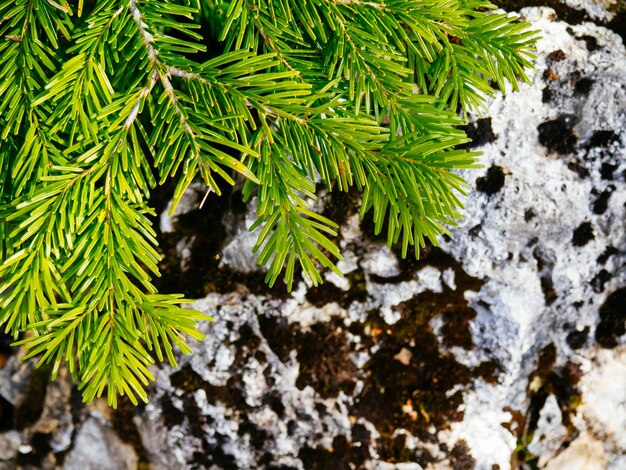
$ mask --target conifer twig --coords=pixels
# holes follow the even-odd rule
[[[409,245],[424,246],[426,238],[433,241],[460,217],[465,184],[455,171],[476,166],[476,154],[456,147],[468,141],[457,113],[480,109],[486,96],[526,80],[536,34],[515,17],[497,12],[488,1],[392,0],[103,0],[77,5],[39,0],[0,0],[0,223],[0,326],[15,336],[28,331],[18,343],[41,362],[53,364],[53,378],[66,365],[88,402],[105,393],[111,406],[124,394],[135,402],[148,400],[149,366],[156,360],[176,364],[176,351],[191,353],[185,338],[203,339],[195,323],[208,317],[183,305],[189,302],[180,295],[158,293],[152,278],[160,275],[158,241],[151,224],[150,192],[170,178],[176,182],[171,211],[197,176],[208,186],[200,206],[224,185],[243,179],[243,199],[256,201],[256,255],[270,285],[282,279],[290,290],[299,272],[314,285],[322,282],[322,268],[341,274],[336,265],[342,254],[333,240],[340,230],[337,223],[311,210],[318,186],[345,191],[354,185],[362,192],[361,217],[372,216],[377,234],[384,230],[388,244],[400,243],[405,255]],[[211,31],[213,39],[204,39],[198,31]]]

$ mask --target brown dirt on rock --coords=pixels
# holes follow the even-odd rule
[[[599,311],[600,321],[596,329],[595,337],[598,344],[605,348],[615,348],[618,344],[618,339],[626,333],[626,286],[611,293],[603,305],[601,306]]]
[[[453,291],[446,287],[443,293],[424,292],[397,307],[400,318],[394,325],[387,325],[377,313],[372,311],[365,325],[376,351],[363,369],[366,376],[364,391],[355,400],[354,415],[363,417],[373,423],[382,436],[378,444],[380,449],[386,449],[386,461],[397,462],[412,459],[426,465],[432,458],[428,453],[406,450],[393,434],[396,429],[403,428],[422,440],[436,442],[430,430],[433,426],[438,431],[449,427],[450,422],[462,420],[463,390],[470,386],[475,377],[481,376],[490,381],[497,380],[498,368],[495,363],[485,363],[474,369],[460,363],[441,346],[457,346],[467,349],[475,347],[468,326],[477,313],[468,306],[463,294],[467,289],[478,290],[482,281],[471,277],[462,271],[461,267],[438,248],[430,247],[420,263],[433,265],[441,269],[450,268],[454,270],[457,289]],[[436,332],[431,329],[430,321],[438,315],[444,321],[440,332],[443,344],[439,343]]]
[[[331,322],[314,324],[309,332],[301,332],[298,336],[297,358],[300,365],[300,372],[295,384],[300,390],[310,384],[323,398],[336,397],[340,391],[344,391],[347,395],[351,395],[354,390],[357,368],[349,356],[350,348],[342,322],[336,320]]]
[[[513,468],[536,468],[539,457],[529,452],[527,446],[534,439],[534,434],[537,429],[541,411],[550,395],[554,395],[561,412],[561,422],[568,432],[566,442],[576,437],[577,431],[572,419],[578,407],[582,402],[582,396],[577,387],[581,377],[581,372],[578,365],[570,361],[561,367],[555,367],[557,356],[557,350],[555,345],[551,343],[544,347],[539,353],[536,368],[529,377],[528,395],[529,405],[525,413],[518,415],[517,422],[513,433],[517,438],[517,446],[512,455],[511,462]]]

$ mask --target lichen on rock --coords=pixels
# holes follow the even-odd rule
[[[162,290],[180,290],[200,299],[193,305],[216,319],[201,326],[207,340],[194,343],[194,355],[180,358],[178,368],[157,365],[148,405],[111,412],[98,401],[86,408],[68,381],[40,385],[46,369],[33,373],[34,362],[19,363],[20,354],[0,340],[0,467],[33,466],[38,468],[77,467],[80,462],[101,462],[100,468],[315,469],[519,468],[527,464],[548,468],[626,468],[625,336],[626,294],[626,55],[619,22],[621,12],[614,1],[532,1],[495,3],[526,8],[520,13],[541,31],[532,83],[516,93],[493,97],[484,116],[474,116],[466,128],[485,168],[462,173],[475,187],[465,201],[464,218],[439,247],[424,247],[419,261],[412,256],[402,260],[397,248],[388,248],[373,233],[371,220],[358,221],[358,199],[354,193],[329,192],[320,199],[324,214],[342,223],[339,233],[345,275],[313,288],[299,276],[291,294],[282,285],[269,289],[249,253],[248,208],[238,203],[237,187],[210,207],[197,208],[203,191],[194,190],[172,219],[162,215],[160,230],[164,252]],[[160,213],[167,208],[168,194],[154,196]]]

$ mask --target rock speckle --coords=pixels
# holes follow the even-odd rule
[[[595,336],[598,343],[602,346],[608,348],[613,348],[620,344],[620,339],[626,332],[626,288],[621,288],[611,293],[599,310],[600,322],[597,327]]]
[[[572,244],[576,247],[582,247],[586,245],[595,238],[593,227],[590,222],[583,222],[573,231]]]
[[[488,170],[486,176],[480,177],[476,180],[476,186],[477,190],[488,195],[492,195],[497,193],[501,190],[505,183],[505,175],[501,166],[493,165]]]
[[[574,93],[578,95],[586,95],[590,92],[593,85],[595,81],[589,78],[582,78],[575,81],[574,89]]]
[[[538,126],[539,142],[546,147],[549,152],[556,152],[560,154],[569,154],[574,152],[577,141],[577,138],[573,131],[576,117],[569,115],[562,115],[557,118],[542,123]]]
[[[471,140],[471,142],[462,145],[461,148],[473,148],[483,146],[494,141],[496,137],[493,131],[491,123],[491,118],[481,118],[461,127],[463,129]]]

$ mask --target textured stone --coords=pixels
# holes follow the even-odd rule
[[[484,169],[461,172],[468,181],[479,181],[479,189],[469,192],[463,219],[439,248],[426,246],[418,262],[410,256],[404,260],[372,234],[367,222],[360,223],[346,196],[324,194],[319,208],[343,214],[339,240],[345,259],[340,265],[344,278],[325,273],[328,283],[316,288],[299,281],[291,294],[262,285],[263,273],[250,253],[256,235],[250,231],[252,208],[219,207],[198,227],[217,226],[217,241],[190,230],[190,223],[205,192],[201,186],[194,186],[172,218],[162,215],[160,228],[179,252],[180,271],[194,277],[194,292],[202,292],[194,307],[214,316],[214,322],[201,324],[207,340],[193,343],[194,355],[180,358],[179,367],[154,366],[155,381],[146,406],[114,413],[97,403],[85,408],[66,379],[45,387],[41,408],[31,423],[18,431],[14,420],[0,431],[0,468],[14,468],[19,462],[40,468],[132,468],[149,463],[153,469],[202,468],[435,470],[453,468],[506,469],[535,464],[542,468],[625,468],[626,388],[626,353],[621,295],[626,285],[626,52],[621,38],[609,29],[573,19],[589,18],[603,24],[613,20],[615,1],[566,0],[571,25],[557,20],[551,8],[526,8],[521,12],[541,33],[531,85],[522,85],[520,92],[492,98],[484,115],[469,124]],[[19,354],[6,357],[0,371],[0,392],[7,415],[17,416],[30,393],[33,362],[18,363]],[[200,276],[199,253],[211,272]]]
[[[101,423],[98,417],[92,417],[83,422],[81,427],[74,439],[73,447],[65,458],[64,468],[68,470],[113,470],[134,469],[137,465],[137,457],[129,447],[123,444],[111,429],[105,424]]]

